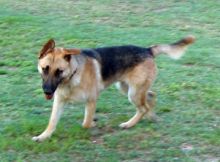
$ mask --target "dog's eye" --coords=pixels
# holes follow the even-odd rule
[[[49,72],[49,66],[44,67],[46,68],[42,68],[44,74],[48,74]]]
[[[55,72],[55,76],[60,76],[63,72],[63,70],[57,69]]]

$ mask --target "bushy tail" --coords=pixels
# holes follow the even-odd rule
[[[181,58],[181,57],[184,53],[187,48],[187,46],[191,44],[195,41],[195,37],[191,35],[189,36],[188,36],[174,43],[170,44],[164,44],[152,46],[151,49],[154,56],[156,56],[163,53],[168,55],[169,56],[174,59],[178,59]]]

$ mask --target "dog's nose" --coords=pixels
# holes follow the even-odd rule
[[[45,83],[42,87],[44,92],[46,95],[50,95],[54,93],[55,92],[51,89],[53,88],[47,85]]]

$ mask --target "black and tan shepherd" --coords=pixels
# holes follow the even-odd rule
[[[164,44],[152,46],[148,48],[130,45],[89,49],[77,49],[55,48],[55,41],[51,39],[45,44],[39,54],[38,70],[41,75],[43,80],[43,84],[42,86],[46,99],[52,99],[54,95],[53,107],[49,123],[45,131],[41,134],[32,138],[35,141],[42,141],[51,136],[55,129],[62,112],[65,104],[69,102],[86,102],[84,120],[82,126],[85,128],[93,127],[95,124],[93,120],[96,107],[96,101],[101,91],[113,83],[116,83],[117,87],[125,94],[128,95],[128,100],[136,106],[136,114],[129,120],[119,125],[122,128],[129,128],[135,125],[145,115],[153,119],[155,116],[152,110],[155,96],[150,90],[156,76],[156,66],[153,59],[158,55],[162,53],[166,54],[172,58],[177,59],[181,57],[186,47],[194,42],[195,38],[192,36],[188,36],[175,43],[171,44]]]

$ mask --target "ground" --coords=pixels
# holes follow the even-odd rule
[[[220,55],[219,51],[220,39],[220,1],[195,0],[185,1],[168,0],[140,1],[130,0],[124,1],[108,0],[87,1],[73,0],[65,0],[61,1],[51,0],[26,1],[0,0],[0,110],[0,161],[73,161],[88,162],[92,161],[101,162],[115,162],[119,161],[130,162],[165,161],[208,161],[216,162],[220,160],[220,107],[220,77],[219,73],[220,67]],[[65,110],[57,129],[52,138],[42,143],[31,142],[31,137],[42,132],[46,126],[51,110],[52,101],[45,101],[41,88],[41,80],[37,70],[37,55],[42,45],[50,38],[54,38],[57,42],[57,46],[74,47],[100,47],[114,45],[132,44],[143,46],[148,46],[158,43],[171,42],[191,33],[196,36],[198,42],[191,46],[182,59],[177,61],[172,60],[165,56],[160,56],[155,59],[159,72],[156,82],[152,88],[157,94],[157,103],[155,111],[162,121],[155,123],[144,119],[133,128],[126,130],[119,129],[118,125],[131,117],[136,109],[128,102],[127,97],[119,93],[113,86],[103,92],[98,101],[96,117],[98,118],[97,127],[88,130],[81,127],[83,116],[83,104],[68,105]]]

